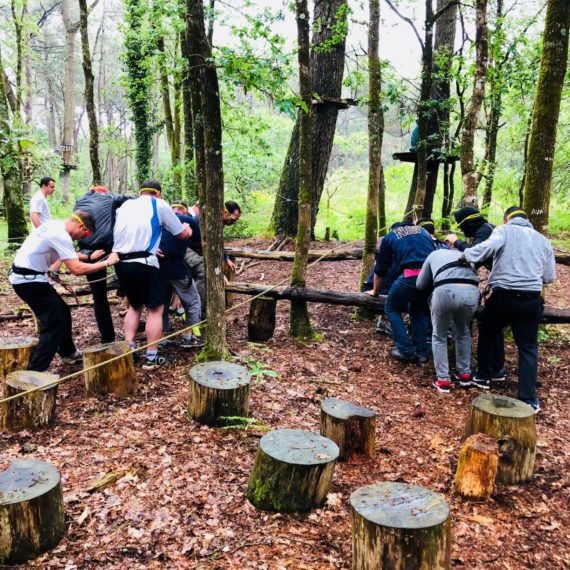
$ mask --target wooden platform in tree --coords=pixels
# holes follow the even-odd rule
[[[17,336],[10,338],[0,338],[0,380],[3,379],[10,373],[17,370],[25,370],[28,364],[32,353],[38,343],[38,338],[27,336]]]
[[[376,569],[393,570],[426,570],[447,569],[451,568],[451,522],[449,518],[449,506],[443,496],[428,489],[403,483],[384,482],[370,485],[360,488],[353,492],[350,499],[352,517],[353,555],[353,569],[366,570]]]
[[[46,462],[33,459],[15,459],[7,469],[0,473],[0,564],[20,564],[35,558],[57,545],[65,533],[65,514],[59,474],[55,467]]]
[[[217,424],[221,425],[235,423],[234,420],[224,418],[247,417],[249,412],[249,398],[251,375],[245,367],[236,364],[223,361],[213,361],[198,364],[192,367],[189,373],[190,377],[188,403],[188,416],[195,421],[209,425]]]
[[[470,409],[465,432],[465,437],[480,433],[486,434],[496,440],[499,446],[500,456],[497,480],[504,484],[511,485],[532,480],[536,448],[536,431],[535,414],[532,407],[518,400],[497,394],[482,394],[473,401]]]
[[[330,489],[336,460],[339,454],[339,447],[331,440],[309,431],[294,429],[280,429],[268,433],[260,440],[253,468],[248,482],[248,499],[257,507],[261,509],[281,512],[306,511],[323,506]]]

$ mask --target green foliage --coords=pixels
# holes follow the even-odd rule
[[[271,428],[257,419],[252,417],[232,416],[222,416],[217,419],[225,425],[221,429],[227,430],[230,429],[236,429],[245,431],[253,429],[259,431],[269,431]]]
[[[261,361],[257,360],[255,356],[236,356],[234,360],[246,366],[255,382],[261,383],[268,377],[274,378],[278,377],[278,373],[275,371],[269,368]]]

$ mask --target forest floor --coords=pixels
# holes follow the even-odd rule
[[[133,398],[87,399],[81,376],[59,386],[57,421],[53,428],[37,433],[0,433],[0,469],[14,457],[28,456],[52,462],[62,475],[68,530],[58,547],[27,566],[31,568],[96,569],[180,568],[185,569],[315,569],[351,567],[350,495],[358,487],[380,481],[397,481],[421,485],[444,494],[451,506],[453,567],[475,569],[570,568],[570,409],[570,343],[568,327],[549,327],[540,348],[540,396],[543,411],[537,416],[538,444],[534,480],[525,486],[497,487],[489,503],[469,503],[452,494],[453,477],[470,403],[479,394],[475,388],[458,389],[445,396],[432,389],[433,367],[397,364],[390,358],[391,340],[375,333],[373,322],[354,319],[352,308],[328,305],[310,305],[311,319],[322,339],[303,345],[287,337],[289,302],[279,302],[275,337],[265,345],[247,344],[247,305],[228,315],[228,340],[232,351],[249,362],[278,373],[277,377],[262,375],[252,383],[250,414],[268,428],[300,428],[319,431],[320,400],[333,396],[370,407],[378,412],[375,459],[337,464],[326,506],[306,514],[280,514],[256,510],[246,499],[247,481],[263,429],[225,430],[201,426],[186,417],[188,371],[197,352],[174,347],[166,352],[177,361],[155,373],[138,370],[141,392]],[[359,261],[322,262],[309,270],[308,285],[351,292],[358,288]],[[248,267],[237,280],[272,285],[286,278],[292,268],[290,263],[263,262]],[[91,307],[72,309],[75,337],[80,348],[94,343],[98,336]],[[570,269],[558,266],[559,282],[547,290],[547,303],[560,307],[569,306]],[[496,392],[516,397],[516,355],[511,342],[507,348],[507,381]],[[34,333],[32,320],[2,323],[2,337]],[[0,312],[7,313],[20,304],[5,280],[1,281]],[[105,489],[89,490],[95,477],[117,471],[121,477]],[[56,356],[52,372],[63,374],[79,369],[67,366]],[[235,240],[234,246],[268,247],[262,240]],[[117,331],[122,330],[118,304],[113,306]]]

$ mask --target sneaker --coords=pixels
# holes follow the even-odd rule
[[[184,348],[198,348],[204,346],[204,341],[192,334],[188,335],[183,335],[181,339],[180,346]]]
[[[142,367],[143,370],[153,370],[158,368],[167,363],[167,358],[158,355],[151,359],[145,356]]]
[[[174,344],[174,341],[170,340],[171,339],[168,339],[161,341],[158,345],[159,348],[163,349],[168,347]]]
[[[444,393],[449,393],[450,391],[451,385],[451,381],[449,380],[443,379],[437,379],[432,382],[433,387],[435,387],[439,392]]]
[[[61,357],[63,362],[67,364],[75,364],[82,360],[82,353],[78,350],[77,350],[72,354],[67,356]]]
[[[416,361],[420,364],[424,364],[428,363],[429,359],[429,357],[427,356],[420,356],[416,355]]]
[[[417,362],[417,357],[413,354],[409,354],[409,355],[401,353],[397,348],[395,348],[391,351],[391,355],[394,359],[404,363],[412,363]]]
[[[453,382],[457,384],[458,386],[463,387],[467,387],[471,385],[472,381],[472,375],[468,373],[460,373],[459,375],[455,375],[453,378]]]
[[[491,375],[490,379],[494,382],[504,382],[506,378],[506,373],[504,368],[503,368],[497,372],[493,372]]]
[[[471,380],[470,384],[479,388],[487,390],[490,388],[490,379],[480,378],[475,374]]]
[[[376,329],[375,329],[378,334],[380,334],[388,336],[392,336],[392,331],[391,326],[389,322],[384,320],[379,320],[376,325]]]
[[[533,408],[534,412],[534,414],[538,414],[538,413],[541,409],[540,403],[538,399],[533,399],[535,400],[521,400],[525,403]]]

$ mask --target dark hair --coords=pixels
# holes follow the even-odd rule
[[[417,220],[416,225],[422,227],[431,234],[435,234],[435,224],[432,218],[421,218]]]
[[[155,190],[160,193],[162,192],[161,185],[158,181],[152,179],[148,179],[144,181],[143,181],[141,185],[141,192],[145,192],[145,189]]]
[[[504,212],[504,217],[507,221],[516,217],[520,217],[526,219],[528,219],[526,214],[522,208],[518,206],[513,206],[509,208]]]
[[[95,223],[92,215],[88,212],[84,210],[74,210],[73,214],[80,218],[87,229],[93,234],[95,230]]]
[[[55,180],[53,178],[49,177],[42,177],[39,183],[39,185],[40,187],[49,185],[50,182],[55,182]]]
[[[232,214],[237,210],[240,214],[241,216],[241,209],[237,202],[229,200],[231,201],[225,201],[225,207],[227,211],[231,214]]]
[[[177,204],[184,207],[187,210],[189,206],[188,205],[185,201],[181,200],[175,200],[172,202],[172,206],[173,206]]]

